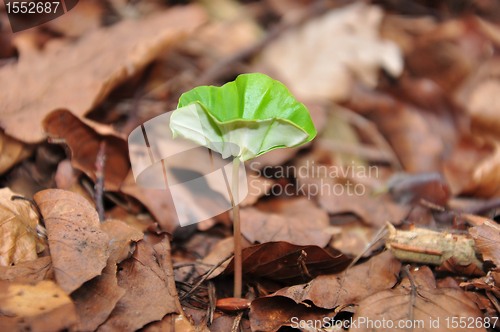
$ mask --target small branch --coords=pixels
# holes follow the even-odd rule
[[[242,317],[244,313],[244,311],[241,311],[236,317],[233,323],[233,325],[231,331],[232,332],[238,332],[240,330],[239,327],[240,326]]]
[[[203,276],[190,291],[183,295],[180,299],[181,302],[183,300],[192,294],[196,289],[200,287],[200,286],[216,269],[233,256],[232,254],[227,257],[219,262],[218,264],[213,266],[210,270],[203,275]]]
[[[213,282],[209,281],[208,288],[209,305],[207,311],[207,325],[209,326],[212,324],[217,301],[216,290],[215,286]]]
[[[104,171],[106,159],[106,141],[101,141],[95,164],[96,170],[95,197],[94,195],[96,208],[101,222],[105,221],[105,215],[103,198],[104,186]]]
[[[313,279],[313,278],[310,274],[305,263],[305,261],[307,258],[307,254],[303,249],[301,253],[301,254],[297,260],[297,262],[301,271],[302,276],[304,280],[308,281],[308,279],[306,278]]]

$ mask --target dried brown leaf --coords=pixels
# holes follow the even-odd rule
[[[33,260],[37,259],[37,253],[43,250],[44,246],[43,241],[37,234],[38,217],[28,201],[17,199],[12,201],[10,197],[17,195],[8,188],[4,188],[0,190],[0,266],[7,266],[25,261]]]
[[[179,225],[177,219],[175,207],[170,193],[168,190],[156,189],[147,189],[139,187],[135,182],[132,170],[131,170],[120,187],[120,191],[135,198],[145,206],[149,211],[164,231],[172,233]]]
[[[298,304],[292,300],[285,297],[277,296],[270,301],[266,298],[258,298],[252,302],[249,314],[252,331],[270,332],[274,332],[283,326],[292,326],[297,327],[297,325],[300,321],[317,320],[324,322],[322,319],[335,316],[334,311],[314,307],[309,305]]]
[[[111,134],[103,135],[86,124],[77,117],[68,111],[64,110],[59,110],[49,114],[43,121],[43,127],[47,134],[51,139],[62,140],[70,147],[72,156],[71,163],[73,167],[83,172],[94,181],[96,181],[96,162],[97,156],[101,142],[106,142],[105,156],[106,160],[103,176],[106,190],[113,191],[118,191],[121,184],[127,175],[129,170],[129,161],[127,151],[127,144],[125,140],[117,134]]]
[[[80,287],[83,283],[101,274],[109,254],[107,250],[109,240],[107,234],[100,229],[99,218],[95,210],[86,199],[72,192],[56,189],[48,189],[35,194],[34,199],[40,208],[46,224],[50,252],[55,272],[55,278],[58,285],[69,294]]]
[[[18,62],[3,66],[0,70],[0,86],[4,87],[0,92],[0,120],[7,133],[24,142],[40,142],[44,137],[40,124],[47,114],[57,109],[67,109],[79,116],[83,116],[102,101],[114,87],[137,73],[156,57],[175,42],[198,27],[206,19],[203,11],[197,6],[188,6],[175,8],[152,15],[142,20],[125,20],[111,27],[95,31],[84,36],[76,42],[57,47],[45,47],[46,51],[35,54],[21,54]]]
[[[241,225],[242,233],[251,243],[260,242],[283,241],[298,245],[316,245],[320,247],[325,247],[329,242],[335,230],[333,227],[329,227],[329,218],[326,212],[318,208],[316,205],[306,198],[295,198],[287,200],[274,200],[266,205],[267,209],[265,208],[261,210],[253,207],[241,209]]]
[[[0,279],[12,282],[14,279],[21,278],[33,280],[54,280],[54,272],[50,256],[46,256],[30,261],[23,262],[12,266],[6,267],[0,266]]]
[[[399,324],[404,327],[408,320],[412,321],[413,331],[486,331],[485,327],[473,324],[469,325],[470,322],[479,319],[483,322],[483,315],[476,305],[462,290],[454,288],[436,288],[436,283],[429,268],[423,267],[414,276],[415,289],[413,290],[410,282],[406,277],[396,289],[382,291],[368,297],[361,302],[353,318],[353,322],[356,322],[356,326],[351,326],[350,331],[400,331]],[[454,317],[464,318],[466,324],[459,323],[458,328],[452,328],[452,321]],[[381,322],[367,326],[368,319]],[[439,319],[439,323],[430,326],[431,320],[434,322]],[[365,323],[361,324],[361,318],[365,318]],[[387,326],[392,323],[393,328]],[[450,319],[447,325],[446,318]],[[381,325],[384,319],[386,324]]]
[[[7,135],[0,131],[0,174],[4,173],[16,164],[29,156],[33,153],[34,147],[23,143]]]
[[[391,252],[387,251],[372,258],[367,262],[353,267],[346,271],[338,274],[324,275],[319,276],[306,284],[296,285],[279,290],[270,296],[265,298],[270,299],[275,296],[282,296],[290,298],[298,303],[302,303],[307,300],[312,301],[316,306],[327,309],[331,309],[340,305],[357,304],[361,300],[370,295],[383,290],[392,288],[396,284],[401,264],[394,256]]]
[[[470,228],[469,231],[470,235],[474,238],[477,250],[481,252],[483,256],[483,260],[492,262],[498,267],[500,267],[500,225],[497,224],[490,221],[485,221],[483,225]]]
[[[378,30],[382,17],[383,12],[380,8],[359,3],[336,9],[308,22],[301,27],[289,30],[268,46],[263,53],[263,63],[275,70],[294,93],[313,99],[324,98],[331,100],[343,100],[349,96],[355,80],[358,79],[371,86],[375,86],[377,82],[378,70],[382,67],[395,76],[401,73],[403,65],[401,55],[397,46],[391,41],[384,41],[379,38]]]
[[[64,330],[71,327],[76,322],[76,318],[74,305],[68,295],[52,281],[47,280],[41,281],[31,281],[27,280],[23,281],[12,282],[0,281],[0,325],[4,331],[15,331],[54,332]]]
[[[302,280],[304,272],[298,260],[304,250],[307,256],[304,261],[309,273],[313,276],[330,273],[335,273],[344,269],[349,264],[350,259],[338,251],[334,251],[332,254],[317,246],[301,246],[295,245],[285,242],[268,242],[256,245],[245,248],[242,252],[242,259],[243,273],[251,277],[263,277],[278,280],[285,280],[292,281],[293,279]],[[234,272],[234,262],[232,259],[224,271],[224,274],[229,274]]]
[[[70,295],[75,302],[78,319],[78,323],[75,327],[75,331],[94,331],[106,320],[115,307],[117,303],[125,294],[126,290],[118,286],[118,281],[116,276],[117,270],[116,264],[122,258],[122,252],[128,253],[130,249],[129,246],[134,241],[142,240],[143,234],[129,227],[121,221],[107,221],[101,224],[101,229],[107,233],[110,239],[109,249],[110,253],[106,266],[101,275],[97,276],[84,284],[77,290]]]
[[[154,245],[149,244],[143,240],[139,241],[133,256],[120,264],[117,276],[119,286],[125,289],[126,293],[118,302],[107,321],[99,327],[98,332],[113,331],[134,331],[153,321],[160,320],[167,314],[177,312],[174,295],[170,293],[165,266],[166,261],[171,259],[167,246],[164,242],[169,240],[164,236],[162,241]]]
[[[408,214],[409,208],[395,203],[388,197],[384,196],[376,197],[372,197],[367,194],[361,196],[351,194],[349,196],[346,190],[342,195],[338,195],[332,194],[319,196],[319,203],[330,215],[346,213],[351,213],[355,214],[368,224],[377,227],[383,226],[387,220],[394,224],[399,224]]]
[[[54,178],[57,188],[59,189],[71,191],[87,199],[94,207],[95,203],[88,190],[84,188],[80,181],[81,176],[82,172],[73,168],[70,160],[67,159],[62,161],[58,164],[57,170]]]

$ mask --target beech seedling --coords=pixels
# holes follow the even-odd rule
[[[277,148],[300,146],[314,139],[317,133],[307,109],[302,103],[297,102],[286,86],[264,74],[252,73],[238,76],[235,81],[227,83],[221,87],[209,86],[201,86],[183,94],[180,98],[178,108],[172,113],[170,125],[174,138],[180,136],[221,154],[223,159],[233,156],[233,167],[231,185],[234,233],[234,297],[241,297],[242,277],[241,235],[238,200],[239,161],[244,162]]]

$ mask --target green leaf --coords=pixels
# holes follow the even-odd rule
[[[201,86],[183,94],[180,98],[178,108],[172,113],[170,125],[174,138],[179,135],[200,145],[205,146],[220,153],[226,158],[230,155],[238,157],[243,161],[249,160],[275,148],[300,146],[312,140],[317,134],[307,109],[302,103],[298,103],[285,86],[281,83],[263,74],[257,73],[239,75],[235,81],[228,83],[221,87],[209,86]]]

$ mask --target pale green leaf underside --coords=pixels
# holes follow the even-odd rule
[[[221,154],[224,159],[230,156],[238,157],[243,161],[249,160],[274,148],[296,146],[307,140],[309,134],[286,119],[278,118],[263,120],[237,120],[221,123],[204,110],[199,103],[195,102],[187,106],[178,109],[172,114],[170,125],[174,138],[179,136],[211,149]]]
[[[301,103],[297,102],[286,86],[264,74],[256,73],[238,75],[235,81],[227,83],[221,87],[209,86],[200,86],[182,95],[179,100],[178,108],[172,115],[170,126],[175,137],[178,135],[219,152],[225,157],[232,155],[244,161],[254,158],[272,149],[283,147],[295,147],[311,141],[317,134],[307,108]]]

